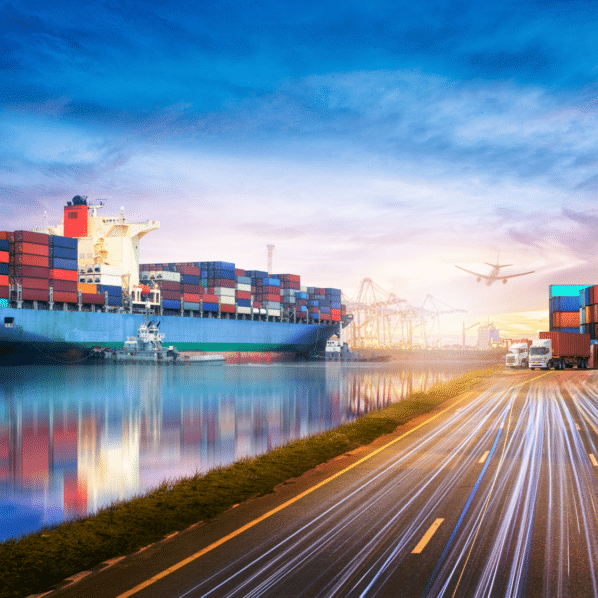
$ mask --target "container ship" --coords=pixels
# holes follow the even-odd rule
[[[140,239],[161,226],[157,221],[127,223],[123,208],[117,217],[102,217],[103,202],[91,206],[85,196],[75,196],[64,208],[64,221],[56,227],[0,232],[0,365],[8,365],[44,362],[63,363],[87,360],[100,350],[121,348],[127,337],[134,336],[148,316],[158,316],[165,343],[182,352],[216,352],[224,354],[228,362],[243,361],[267,361],[312,356],[325,350],[327,341],[335,334],[342,338],[342,330],[352,320],[341,300],[341,289],[303,286],[299,275],[279,274],[238,268],[235,263],[215,261],[140,264]]]

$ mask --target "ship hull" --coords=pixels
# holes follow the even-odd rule
[[[144,315],[128,314],[35,310],[8,308],[0,308],[0,364],[8,365],[43,362],[75,362],[85,358],[93,347],[120,348],[128,336],[136,336],[139,326],[145,319]],[[338,324],[327,325],[211,318],[204,318],[169,316],[153,316],[160,324],[160,331],[165,335],[163,346],[173,346],[180,351],[202,351],[226,353],[274,353],[307,355],[325,349],[326,341],[340,329]]]

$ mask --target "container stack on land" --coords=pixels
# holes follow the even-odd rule
[[[580,313],[581,303],[581,296],[590,285],[550,285],[549,312],[549,327],[550,331],[557,331],[579,333],[580,331],[581,317]]]
[[[591,340],[598,340],[598,285],[593,285],[580,291],[580,332],[589,334]]]

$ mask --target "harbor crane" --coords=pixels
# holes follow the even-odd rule
[[[437,326],[440,337],[440,315],[466,311],[452,307],[428,294],[421,307],[416,307],[392,293],[385,290],[369,278],[364,278],[354,296],[350,298],[343,296],[343,301],[354,316],[353,322],[347,329],[346,338],[351,346],[378,348],[396,346],[408,348],[413,346],[413,334],[419,331],[422,346],[428,346],[430,335]]]

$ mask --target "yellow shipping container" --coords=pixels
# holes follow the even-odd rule
[[[96,284],[86,283],[78,283],[78,291],[82,291],[80,292],[85,293],[96,294],[97,292],[97,286]]]

